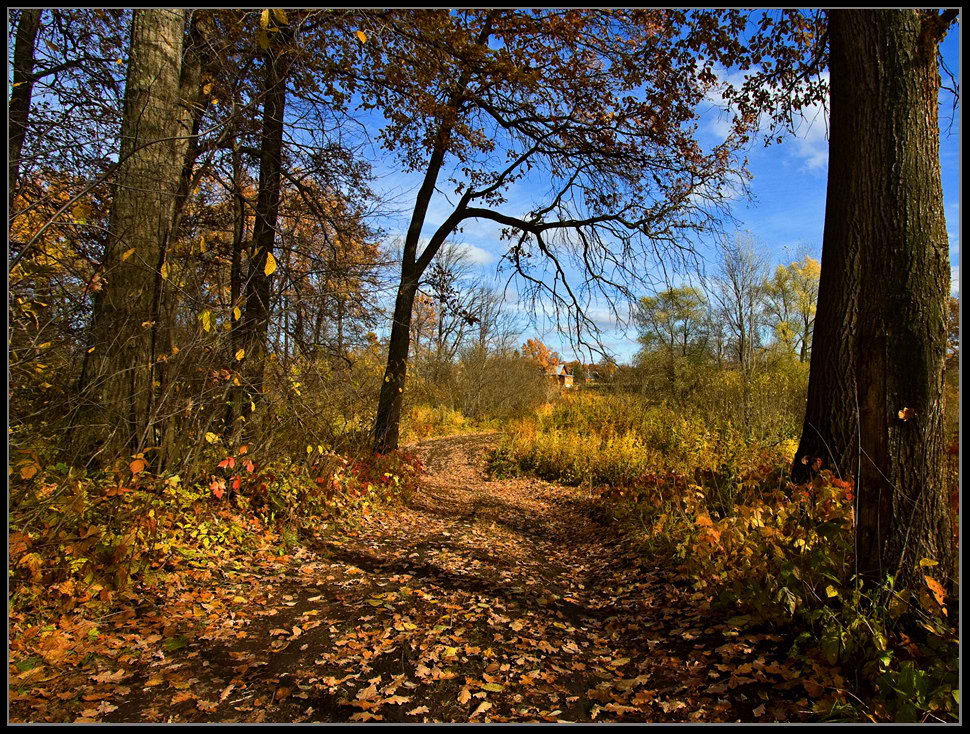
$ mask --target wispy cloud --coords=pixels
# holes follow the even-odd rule
[[[482,267],[494,264],[498,259],[498,255],[478,245],[467,242],[455,242],[451,245],[462,252],[470,264]],[[386,237],[383,241],[385,249],[399,259],[404,241],[404,234],[400,232],[395,232]],[[418,252],[419,257],[430,240],[430,237],[421,237],[418,241]]]
[[[803,169],[812,172],[825,172],[828,160],[828,117],[827,104],[818,103],[806,107],[796,114],[800,117],[796,122],[794,133],[786,137],[782,145],[796,161],[800,162]],[[702,115],[707,118],[706,131],[722,141],[731,133],[733,119],[737,114],[737,109],[725,100],[723,93],[727,83],[737,89],[741,87],[749,77],[749,73],[738,71],[730,72],[720,66],[714,70],[718,81],[705,97],[705,104],[713,107]],[[758,135],[764,135],[769,131],[771,124],[770,115],[762,115],[759,121]],[[827,84],[829,79],[828,72],[823,72],[822,78]]]
[[[801,119],[796,128],[794,139],[795,153],[797,157],[801,159],[805,168],[814,172],[827,170],[829,149],[828,134],[828,125],[829,121],[827,109],[820,103],[802,109],[800,115]],[[828,83],[828,71],[823,76]]]
[[[485,266],[490,265],[497,262],[498,256],[476,245],[462,241],[454,246],[463,253],[468,261],[474,265]]]

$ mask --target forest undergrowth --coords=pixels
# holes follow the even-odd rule
[[[650,405],[635,396],[583,392],[545,406],[533,417],[511,422],[490,464],[496,476],[527,474],[578,487],[597,501],[603,512],[635,536],[644,555],[687,572],[696,591],[705,594],[715,608],[749,626],[785,631],[790,639],[789,657],[805,666],[837,670],[814,693],[816,713],[827,720],[952,721],[959,715],[957,605],[929,574],[919,589],[898,588],[890,575],[878,582],[855,575],[853,553],[854,479],[828,470],[815,471],[810,482],[794,485],[788,479],[798,437],[740,427],[736,422],[662,405]],[[947,453],[957,535],[958,443],[955,437]],[[935,559],[925,558],[920,566],[936,566]]]
[[[312,534],[337,535],[350,531],[362,519],[401,505],[415,490],[423,466],[414,454],[399,450],[385,455],[308,444],[304,453],[273,457],[246,444],[230,447],[215,433],[206,433],[203,453],[194,460],[190,473],[152,473],[143,456],[89,473],[62,463],[48,463],[35,451],[15,464],[12,479],[9,549],[11,685],[22,692],[56,675],[59,667],[85,666],[102,650],[122,644],[101,623],[137,606],[162,606],[171,589],[184,589],[194,577],[224,578],[235,569],[258,567],[260,559],[285,560]],[[177,649],[182,641],[175,635],[162,640],[166,650]]]
[[[621,529],[646,563],[690,580],[692,594],[743,635],[780,637],[792,670],[803,670],[801,683],[819,720],[951,721],[959,712],[957,608],[930,575],[920,589],[894,588],[891,578],[878,585],[855,577],[852,564],[854,480],[822,470],[802,486],[787,481],[795,440],[781,437],[783,419],[748,427],[628,395],[582,391],[540,406],[534,414],[507,421],[488,467],[493,476],[529,475],[577,489],[590,512]],[[355,535],[357,526],[397,512],[423,487],[421,459],[406,450],[379,457],[308,445],[304,453],[271,459],[245,445],[230,447],[213,434],[192,475],[153,475],[142,458],[88,476],[70,467],[21,461],[17,468],[11,530],[11,689],[13,697],[45,707],[43,692],[65,674],[90,671],[96,681],[106,660],[130,664],[147,657],[158,643],[168,656],[188,644],[185,626],[204,621],[233,600],[219,596],[239,573],[284,566],[309,543]],[[409,411],[404,436],[461,434],[484,424],[451,409],[415,403]],[[82,714],[93,720],[111,714],[113,704],[91,700]],[[143,616],[149,609],[166,610],[154,623]],[[953,482],[957,481],[956,445],[950,454]]]

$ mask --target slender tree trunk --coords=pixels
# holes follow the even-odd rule
[[[451,128],[444,125],[439,133],[435,148],[430,158],[424,181],[418,193],[404,246],[400,284],[396,300],[384,379],[380,393],[374,431],[374,449],[376,453],[384,453],[398,448],[399,426],[402,409],[411,334],[411,323],[413,306],[420,278],[426,268],[417,266],[417,244],[445,152]],[[432,258],[444,239],[436,236],[442,232],[440,228],[433,241],[428,243],[421,259],[430,254]]]
[[[467,190],[455,211],[434,234],[419,258],[417,254],[417,246],[434,189],[449,143],[453,122],[443,122],[437,132],[423,182],[418,192],[404,244],[400,285],[396,299],[385,374],[379,398],[374,430],[374,452],[381,453],[397,449],[410,341],[410,329],[412,310],[419,280],[447,237],[461,219],[457,215],[469,202]],[[461,74],[448,101],[448,108],[456,109],[471,78],[466,68]],[[477,42],[485,46],[491,31],[493,12],[486,17]]]
[[[86,398],[94,409],[95,430],[102,442],[106,459],[143,450],[149,430],[154,377],[152,316],[157,315],[158,287],[165,246],[171,228],[175,196],[182,167],[175,138],[180,134],[180,81],[185,15],[183,10],[138,10],[134,11],[121,138],[121,167],[111,209],[108,241],[102,268],[103,288],[96,303],[93,318],[93,358],[87,371]]]
[[[321,342],[323,335],[323,319],[325,299],[322,299],[320,305],[318,306],[314,321],[313,342],[313,350],[315,355],[321,354]]]
[[[336,325],[337,329],[337,356],[343,358],[345,351],[343,325],[345,306],[345,300],[344,296],[338,296],[336,305],[337,315]]]
[[[232,155],[233,220],[233,238],[231,246],[230,275],[230,300],[233,309],[230,327],[230,346],[231,354],[227,356],[227,363],[235,363],[234,356],[243,345],[241,328],[242,296],[242,257],[246,227],[246,204],[243,192],[243,178],[242,155],[238,139],[238,131],[231,139]],[[225,432],[228,437],[235,433],[241,422],[237,420],[242,414],[243,402],[243,390],[241,386],[232,385],[230,389],[225,421]],[[237,308],[241,317],[236,318]],[[236,443],[233,436],[231,443]]]
[[[807,323],[803,323],[804,328],[799,351],[799,362],[804,363],[808,357],[808,346],[811,336],[810,325]]]
[[[28,125],[31,99],[34,80],[33,75],[35,42],[40,25],[42,9],[23,9],[17,28],[13,62],[13,81],[8,110],[9,117],[8,156],[8,193],[9,213],[12,217],[19,178],[21,156]]]
[[[940,83],[935,50],[944,31],[933,21],[940,16],[909,11],[831,11],[829,23],[831,44],[831,130],[829,179],[819,300],[811,360],[808,410],[794,473],[798,479],[807,474],[801,457],[857,475],[857,563],[860,573],[877,579],[891,573],[908,585],[921,581],[920,558],[936,559],[941,578],[952,572],[954,553],[943,475],[942,378],[945,349],[949,262],[940,178],[937,97]]]
[[[417,291],[418,277],[413,271],[402,273],[402,281],[397,295],[389,345],[388,358],[385,374],[380,393],[374,432],[375,436],[374,452],[383,453],[398,448],[400,419],[403,405],[403,392],[405,388],[413,302]]]
[[[160,468],[172,460],[177,442],[175,411],[169,408],[165,397],[171,394],[174,385],[165,356],[172,351],[179,292],[170,286],[167,279],[161,277],[161,267],[168,256],[170,243],[178,237],[179,226],[192,189],[200,147],[198,138],[205,105],[202,89],[202,56],[211,33],[211,24],[206,11],[195,10],[192,14],[189,31],[185,43],[180,75],[180,102],[178,110],[178,138],[175,142],[175,159],[181,166],[181,172],[172,210],[172,220],[159,257],[159,272],[156,276],[152,321],[152,342],[151,361],[154,366],[152,403],[149,407],[150,422],[156,435],[149,442],[160,446],[158,462]]]
[[[290,303],[285,293],[280,298],[283,319],[282,338],[282,350],[284,360],[288,360],[290,356]]]
[[[253,238],[253,250],[246,284],[245,307],[241,329],[242,344],[245,351],[243,366],[246,388],[253,402],[258,400],[263,387],[264,360],[266,356],[270,305],[270,276],[266,274],[266,266],[273,249],[277,226],[280,197],[284,119],[286,96],[284,60],[279,50],[288,34],[285,28],[274,34],[271,48],[264,54],[264,88],[263,117],[260,152],[260,167]]]

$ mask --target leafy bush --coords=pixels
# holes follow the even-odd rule
[[[32,457],[11,477],[10,554],[12,606],[29,616],[68,612],[79,605],[98,610],[110,605],[115,595],[134,583],[151,584],[160,571],[186,563],[207,565],[230,552],[293,544],[303,527],[319,528],[321,523],[346,523],[383,505],[404,500],[413,490],[422,467],[418,458],[404,452],[355,458],[324,451],[322,445],[308,446],[304,459],[272,458],[243,446],[230,451],[214,440],[197,460],[209,470],[189,483],[176,474],[157,476],[149,473],[143,456],[134,457],[130,464],[91,476],[63,465],[39,466]]]
[[[696,592],[712,598],[713,606],[750,620],[800,631],[791,655],[809,665],[827,667],[834,692],[815,701],[820,716],[906,721],[941,720],[958,716],[958,633],[947,617],[942,588],[928,575],[924,589],[896,589],[891,578],[877,587],[854,576],[853,535],[854,482],[821,470],[806,484],[794,485],[786,479],[797,444],[795,431],[778,424],[769,432],[784,437],[759,441],[739,427],[623,395],[602,396],[588,393],[570,396],[510,425],[490,464],[496,474],[530,473],[549,480],[585,487],[617,519],[635,530],[647,550],[671,559],[690,577]],[[857,681],[855,694],[866,699],[846,698],[846,677]]]

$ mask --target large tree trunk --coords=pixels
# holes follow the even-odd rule
[[[102,271],[103,286],[96,303],[92,326],[93,350],[84,398],[92,403],[95,433],[103,444],[105,460],[144,449],[149,435],[151,402],[154,389],[153,316],[157,316],[158,292],[165,245],[171,228],[174,202],[182,168],[176,138],[181,132],[180,82],[185,11],[172,9],[134,11],[121,136],[120,169],[111,208],[108,243],[104,255]]]
[[[8,109],[9,118],[8,137],[8,191],[9,215],[13,214],[14,204],[19,176],[21,153],[27,130],[32,91],[34,81],[33,74],[35,41],[39,29],[42,9],[23,9],[17,28],[13,62],[13,82]]]
[[[942,577],[952,571],[953,545],[943,477],[942,376],[945,350],[949,263],[939,164],[937,44],[942,33],[933,19],[913,11],[831,11],[829,23],[831,50],[831,120],[830,165],[819,301],[811,360],[808,410],[794,474],[801,479],[814,458],[857,478],[857,562],[859,573],[875,579],[892,573],[905,584],[920,580],[918,561],[925,557],[938,561]]]

